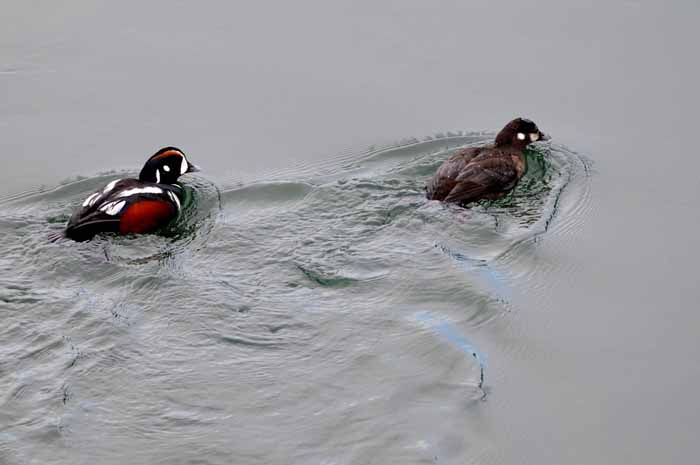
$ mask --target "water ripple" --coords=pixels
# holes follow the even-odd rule
[[[554,236],[573,239],[591,207],[589,162],[563,146],[542,144],[528,153],[528,172],[514,192],[499,202],[483,202],[469,209],[426,200],[423,186],[442,161],[458,148],[483,142],[491,136],[469,132],[332,157],[319,164],[302,164],[255,179],[228,180],[221,189],[199,177],[191,177],[183,218],[165,234],[134,237],[102,236],[85,243],[47,241],[48,235],[61,229],[72,209],[88,193],[117,176],[112,174],[70,181],[56,188],[1,198],[0,299],[4,318],[0,364],[1,412],[0,448],[11,448],[14,459],[23,455],[9,443],[63,451],[59,443],[94,444],[138,450],[133,456],[152,462],[152,446],[190,457],[182,444],[223,460],[234,454],[262,463],[287,463],[288,456],[266,451],[295,451],[291,462],[318,463],[331,457],[343,462],[342,451],[358,444],[388,444],[393,456],[412,463],[465,432],[481,434],[471,421],[482,407],[480,385],[497,400],[502,358],[527,359],[532,344],[518,318],[523,297],[545,298],[558,277],[548,282],[537,277],[555,270],[542,252]],[[416,326],[416,315],[428,314],[429,331]],[[416,431],[414,417],[425,419],[425,431]],[[238,450],[231,450],[231,435],[237,437]]]

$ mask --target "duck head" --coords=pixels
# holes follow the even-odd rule
[[[139,181],[146,182],[168,184],[174,184],[181,175],[199,171],[198,167],[188,161],[184,153],[180,149],[173,147],[165,147],[158,151],[148,159],[141,171],[139,177]]]
[[[498,134],[495,141],[496,147],[511,146],[523,148],[531,143],[544,140],[549,140],[549,137],[540,131],[536,124],[530,120],[522,118],[516,118],[508,123]]]

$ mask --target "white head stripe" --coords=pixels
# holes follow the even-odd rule
[[[163,194],[163,189],[153,186],[149,186],[145,187],[128,189],[122,191],[117,194],[116,198],[121,198],[139,194]]]
[[[188,163],[184,156],[182,158],[180,174],[183,175],[187,172],[188,168]]]
[[[120,212],[126,203],[126,201],[122,200],[120,201],[116,201],[108,203],[100,207],[99,210],[104,212],[109,215],[113,216]]]
[[[531,142],[534,142],[538,140],[539,139],[539,135],[536,133],[530,133],[529,135]]]
[[[160,183],[161,178],[160,174],[160,170],[158,168],[156,171],[156,183]]]
[[[517,133],[517,138],[520,140],[525,140],[526,137],[524,133]]]
[[[82,206],[85,207],[94,205],[94,204],[97,199],[101,194],[100,192],[96,192],[98,193],[94,193],[91,195],[83,202]]]
[[[170,172],[170,167],[168,165],[164,165],[163,168],[165,172]]]
[[[112,181],[104,188],[103,192],[106,193],[110,192],[120,180],[121,179],[117,179],[117,180]]]
[[[168,191],[168,194],[175,204],[176,204],[178,211],[180,210],[181,206],[180,200],[178,198],[172,191]]]

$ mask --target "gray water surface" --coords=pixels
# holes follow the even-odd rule
[[[5,6],[0,21],[0,232],[0,464],[164,463],[327,464],[694,463],[700,415],[696,395],[699,378],[697,330],[698,163],[694,154],[700,75],[696,57],[698,3],[601,2],[570,6],[559,2],[319,2],[268,3],[92,2],[17,2]],[[147,157],[163,145],[178,145],[204,170],[183,180],[191,193],[184,216],[168,236],[100,237],[88,243],[48,242],[87,193],[118,177],[136,174]],[[423,185],[444,158],[459,147],[482,143],[514,116],[530,117],[554,139],[529,151],[529,173],[510,198],[465,210],[424,200]]]

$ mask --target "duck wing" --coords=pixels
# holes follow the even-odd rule
[[[462,203],[467,203],[503,193],[514,187],[518,179],[518,173],[510,157],[500,156],[473,160],[462,170],[456,178],[450,192],[445,196],[444,201]]]
[[[434,176],[426,185],[427,198],[433,200],[443,200],[455,187],[460,173],[467,167],[469,163],[483,151],[485,147],[471,147],[460,150],[449,157],[438,169]]]
[[[80,215],[80,210],[72,216],[67,225],[65,231],[65,236],[78,241],[83,241],[88,240],[97,234],[104,232],[119,232],[120,226],[120,219],[117,217],[110,216],[100,211],[93,211],[86,215]]]

